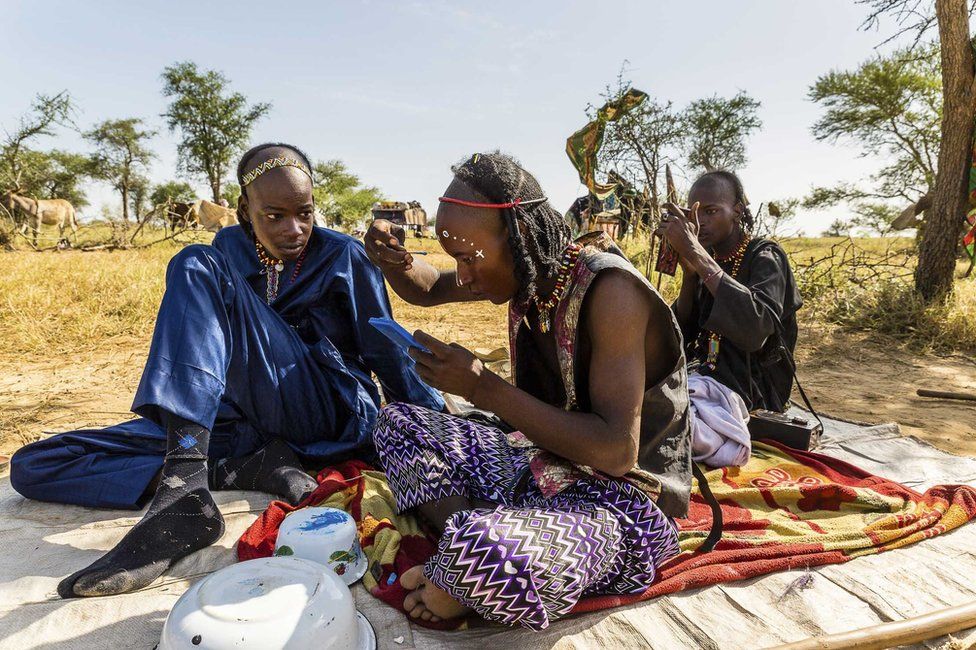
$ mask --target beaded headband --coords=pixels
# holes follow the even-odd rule
[[[286,167],[294,167],[299,169],[312,178],[311,172],[305,164],[295,158],[287,157],[275,157],[267,160],[260,164],[249,172],[243,175],[240,183],[241,187],[245,187],[251,183],[262,174],[275,168]]]

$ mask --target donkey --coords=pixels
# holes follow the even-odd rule
[[[77,235],[77,222],[74,208],[69,201],[62,199],[45,199],[39,200],[17,194],[15,189],[1,194],[0,198],[5,206],[22,211],[27,217],[20,229],[21,234],[26,235],[28,227],[33,231],[33,246],[37,246],[37,237],[41,224],[57,225],[59,230],[59,242],[63,239],[65,227],[71,227],[73,234]]]

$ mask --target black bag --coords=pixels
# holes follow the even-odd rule
[[[751,438],[755,440],[770,439],[792,448],[806,451],[817,444],[824,427],[819,421],[815,422],[798,416],[760,409],[750,413],[748,428]]]
[[[817,444],[824,429],[822,421],[810,402],[797,377],[795,360],[784,342],[782,323],[777,314],[769,310],[776,327],[775,335],[779,340],[779,347],[775,350],[786,358],[790,366],[797,389],[807,408],[817,422],[802,417],[760,409],[751,412],[748,428],[752,440],[770,439],[795,449],[806,451]]]

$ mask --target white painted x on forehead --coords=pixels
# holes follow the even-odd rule
[[[436,230],[439,241],[446,252],[452,256],[471,254],[480,260],[496,248],[499,242],[506,243],[508,234],[500,209],[494,208],[474,207],[442,202],[438,207],[436,218]],[[454,179],[445,192],[444,196],[472,202],[489,203],[489,199],[462,181]]]

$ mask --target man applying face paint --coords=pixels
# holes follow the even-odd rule
[[[493,374],[468,350],[419,332],[414,335],[431,352],[411,351],[421,377],[432,386],[463,397],[499,418],[492,425],[402,404],[386,406],[378,422],[374,441],[400,510],[415,508],[441,535],[437,553],[423,566],[403,573],[400,584],[410,592],[403,603],[412,616],[434,621],[461,615],[470,609],[490,620],[540,629],[570,611],[581,594],[642,592],[653,579],[658,565],[678,551],[675,530],[669,518],[687,512],[691,473],[685,364],[678,327],[666,303],[622,256],[573,242],[563,216],[550,205],[537,181],[508,155],[478,153],[453,168],[454,178],[440,199],[436,229],[440,245],[456,262],[456,271],[441,271],[410,255],[393,235],[392,223],[375,221],[366,235],[367,252],[400,297],[419,306],[478,300],[508,305],[514,386]],[[582,534],[593,542],[579,556],[558,551]],[[553,549],[553,553],[511,555],[506,549],[524,543],[531,549]],[[647,480],[637,484],[629,478],[636,470]],[[572,586],[559,576],[575,576]]]

